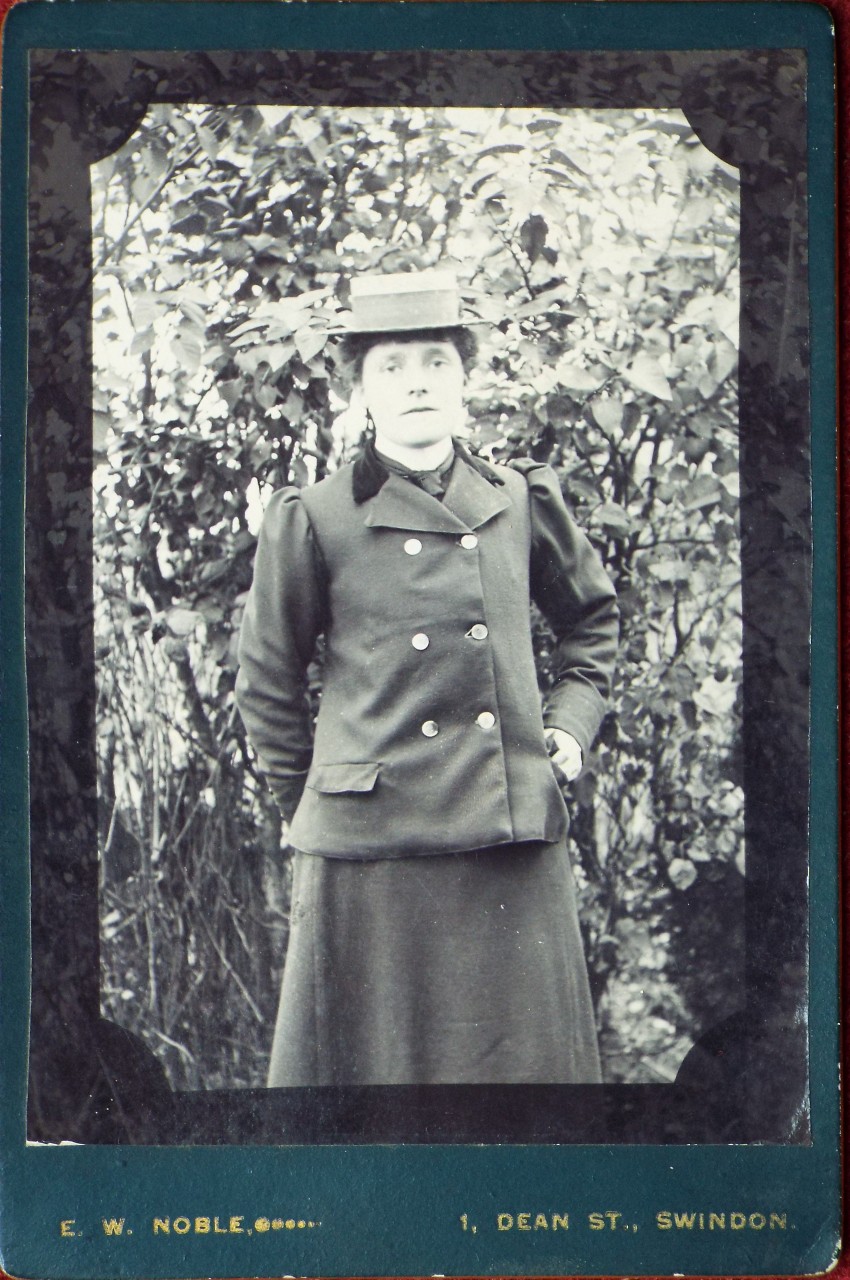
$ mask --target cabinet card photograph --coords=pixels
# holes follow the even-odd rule
[[[801,1273],[829,1264],[837,1240],[835,398],[831,34],[820,10],[716,5],[437,5],[84,3],[16,9],[7,23],[3,192],[4,602],[8,627],[6,1046],[11,1167],[3,1264],[32,1275],[35,1227],[51,1241],[41,1274],[59,1277],[333,1274]]]

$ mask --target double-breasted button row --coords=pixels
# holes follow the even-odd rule
[[[483,730],[488,731],[495,727],[496,716],[491,711],[483,711],[476,716],[475,724]],[[483,623],[475,623],[466,633],[468,637],[481,642],[489,637],[489,628]],[[418,538],[412,537],[405,540],[403,547],[405,553],[411,556],[419,555],[423,548],[423,542]],[[418,632],[412,636],[411,643],[414,649],[421,652],[430,647],[430,637],[424,632]],[[430,719],[421,724],[421,734],[427,738],[435,738],[440,733],[440,727],[437,721]],[[469,533],[461,536],[458,545],[465,550],[473,550],[477,548],[479,540],[475,534]]]
[[[488,731],[494,728],[496,723],[496,717],[491,711],[483,711],[476,718],[475,723],[483,730]],[[421,731],[424,736],[430,738],[436,737],[440,731],[438,723],[433,720],[426,720],[421,726]]]
[[[412,537],[405,540],[403,547],[405,553],[411,556],[415,556],[421,552],[423,548],[423,542],[418,538]],[[461,536],[459,544],[463,549],[470,550],[475,549],[478,545],[478,537],[473,534],[466,534]]]
[[[473,625],[465,635],[477,641],[482,641],[488,638],[489,634],[489,629],[484,623],[479,623]],[[414,649],[421,652],[426,650],[430,645],[430,638],[424,631],[413,635],[411,639],[411,643]]]

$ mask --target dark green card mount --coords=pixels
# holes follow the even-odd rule
[[[800,3],[480,4],[230,3],[31,0],[13,9],[4,28],[2,172],[2,832],[0,1258],[11,1275],[38,1278],[411,1275],[812,1274],[832,1264],[839,1242],[837,967],[837,796],[834,55],[827,11]],[[392,105],[402,84],[407,105],[681,108],[703,142],[741,173],[740,435],[747,873],[745,999],[737,1012],[699,1041],[670,1085],[432,1087],[175,1092],[130,1036],[100,1016],[91,584],[91,234],[89,165],[123,145],[154,103]],[[794,711],[809,724],[808,761],[787,731],[789,686],[800,690]],[[45,136],[63,124],[67,150],[59,171],[44,162]],[[811,512],[789,511],[784,492],[811,484]],[[776,619],[781,617],[786,667],[776,665]],[[69,478],[60,494],[45,479],[61,468]],[[56,690],[74,714],[58,716]]]

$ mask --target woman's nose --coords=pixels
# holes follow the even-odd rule
[[[410,371],[408,378],[408,391],[413,394],[422,394],[428,391],[428,378],[426,369],[413,367]]]

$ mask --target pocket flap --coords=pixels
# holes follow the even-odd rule
[[[370,792],[374,789],[380,767],[378,763],[368,762],[364,763],[345,763],[313,765],[308,774],[306,785],[315,791],[326,794],[346,793],[350,792],[363,793]]]

